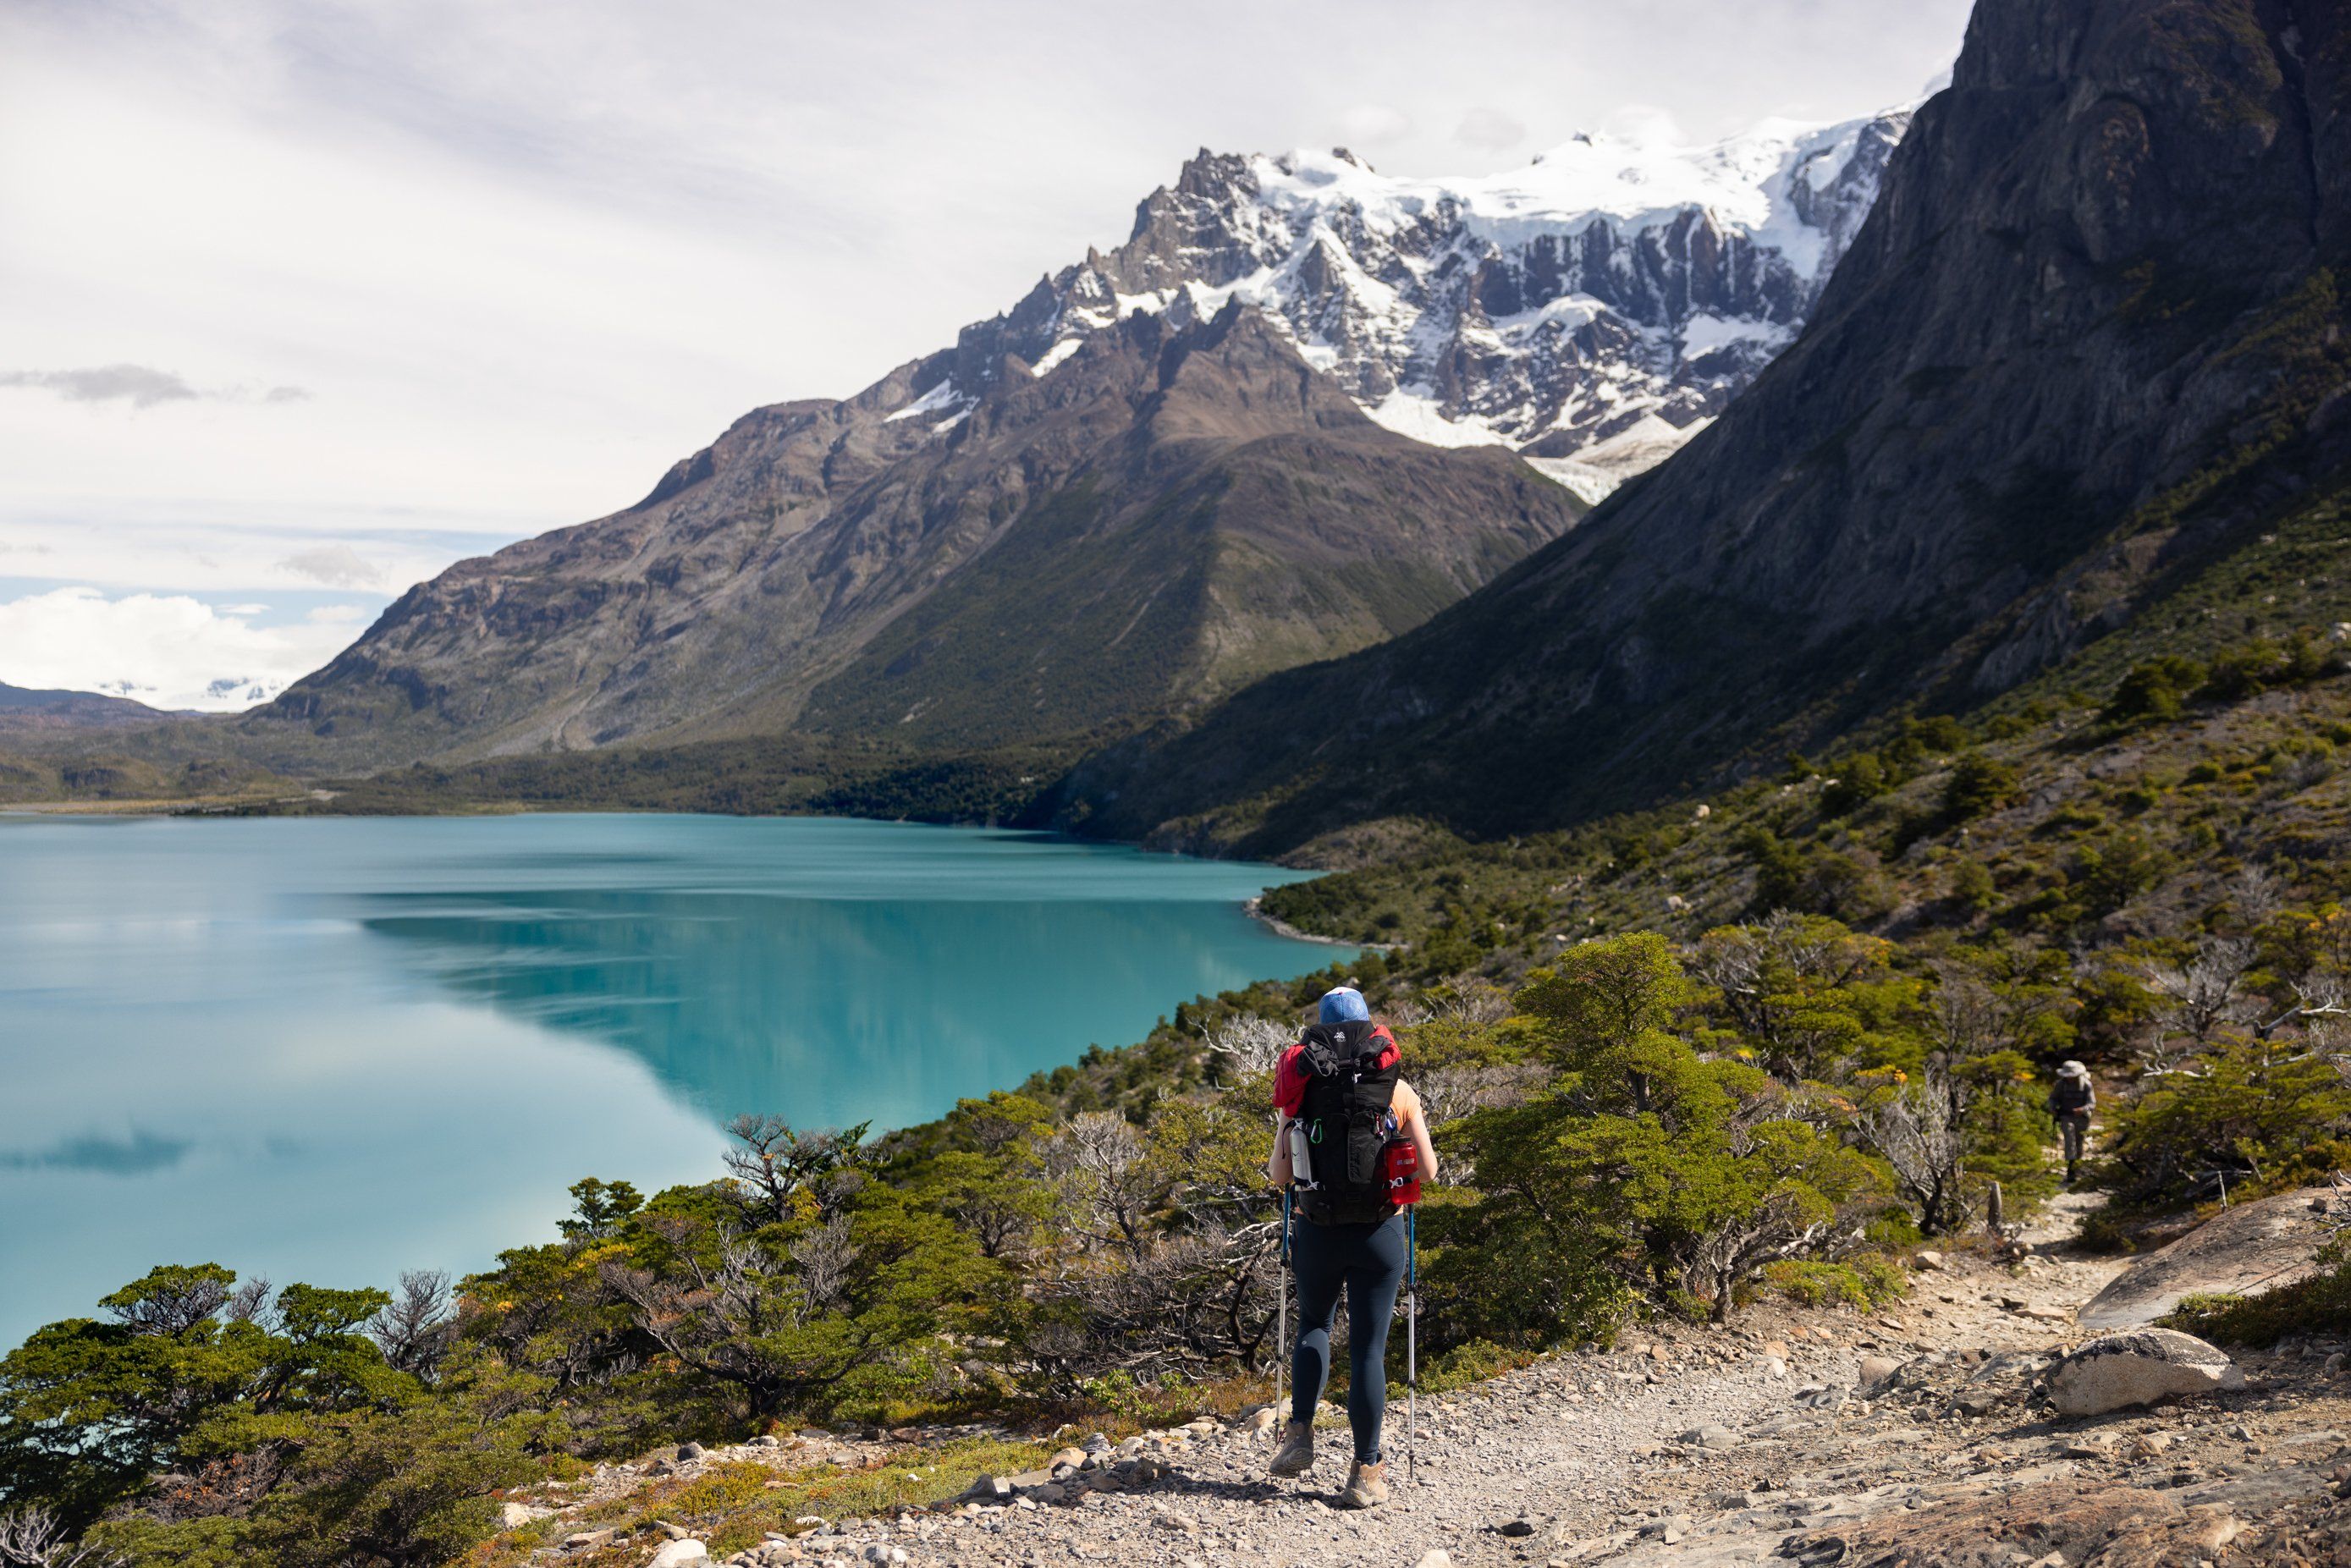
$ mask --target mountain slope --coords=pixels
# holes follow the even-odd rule
[[[1091,738],[1220,694],[1271,669],[1357,649],[1412,626],[1572,524],[1581,506],[1503,451],[1430,449],[1376,427],[1257,315],[1236,305],[1205,324],[1140,315],[1098,335],[1049,379],[1017,371],[944,418],[897,374],[848,403],[780,405],[748,416],[629,511],[466,562],[402,597],[360,643],[245,723],[248,737],[352,763],[785,733],[855,734],[915,748]]]
[[[356,645],[238,727],[242,743],[278,765],[335,768],[784,735],[840,737],[911,751],[1102,742],[1157,718],[1181,719],[1262,674],[1353,651],[1412,628],[1573,523],[1583,502],[1546,492],[1510,450],[1590,498],[1700,429],[1792,335],[1863,219],[1906,115],[1819,128],[1777,123],[1710,149],[1676,150],[1582,139],[1511,174],[1447,183],[1383,178],[1347,156],[1199,157],[1140,206],[1129,243],[1045,279],[1018,306],[850,399],[759,409],[667,476],[637,507],[462,564],[402,597]]]
[[[1417,632],[1359,657],[1270,679],[1182,737],[1112,752],[1066,782],[1059,810],[1094,831],[1273,851],[1370,816],[1421,812],[1478,832],[1517,831],[1652,799],[1907,704],[1978,702],[2154,606],[2282,497],[2337,474],[2350,447],[2351,365],[2337,282],[2351,229],[2346,17],[2332,5],[2105,0],[2052,8],[2032,0],[1987,0],[1977,11],[1950,89],[1923,107],[1888,167],[1882,196],[1801,337],[1714,425],[1565,538]]]

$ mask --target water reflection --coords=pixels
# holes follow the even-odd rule
[[[117,821],[0,818],[0,1348],[165,1261],[205,1262],[326,1285],[385,1284],[405,1268],[478,1269],[502,1247],[551,1235],[569,1183],[592,1174],[655,1187],[715,1174],[726,1117],[746,1110],[782,1113],[801,1124],[906,1124],[1103,1044],[1138,1040],[1159,1015],[1194,994],[1320,967],[1332,953],[1280,939],[1240,915],[1238,901],[1286,873],[1020,836],[839,821],[627,817]]]
[[[1016,1082],[1043,1061],[1070,1059],[1112,1023],[1111,1043],[1139,1036],[1175,1000],[1230,982],[1231,964],[1196,907],[1073,899],[1037,903],[904,903],[639,889],[549,890],[381,897],[360,923],[455,994],[530,1021],[624,1049],[714,1120],[746,1111],[778,1112],[806,1125],[872,1118],[884,1127],[933,1114],[957,1097]]]
[[[0,1167],[18,1170],[56,1169],[127,1176],[146,1175],[179,1165],[193,1145],[192,1140],[166,1137],[134,1128],[127,1137],[114,1138],[94,1134],[68,1137],[38,1152],[0,1149]]]

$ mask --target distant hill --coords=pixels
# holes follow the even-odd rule
[[[1186,733],[1138,740],[1089,761],[1057,793],[1056,820],[1093,831],[1205,849],[1274,853],[1368,819],[1417,815],[1479,836],[1558,825],[1735,777],[1910,708],[1966,710],[2126,629],[2139,641],[2180,621],[2183,592],[2203,574],[2260,549],[2280,514],[2341,489],[2351,454],[2351,344],[2343,290],[2351,265],[2351,14],[2339,7],[2103,1],[1983,0],[1948,89],[1920,108],[1887,168],[1881,197],[1799,338],[1713,425],[1561,539],[1415,632],[1355,656],[1270,677]]]
[[[53,732],[108,728],[156,722],[177,716],[132,700],[80,691],[28,689],[0,683],[0,736],[35,732]]]

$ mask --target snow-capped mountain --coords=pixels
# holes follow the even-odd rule
[[[1448,182],[1386,177],[1343,150],[1270,158],[1200,153],[1140,205],[1129,242],[1046,277],[1008,313],[964,329],[956,348],[922,363],[900,418],[924,417],[945,432],[1015,357],[1029,376],[1049,376],[1095,334],[1138,311],[1203,321],[1234,298],[1260,311],[1381,424],[1434,444],[1508,444],[1590,498],[1661,459],[1720,411],[1792,337],[1871,207],[1888,156],[1910,120],[1904,110],[1824,127],[1776,120],[1717,145],[1689,150],[1583,135],[1510,172]]]
[[[402,595],[356,644],[250,716],[244,727],[272,758],[358,768],[407,760],[782,737],[818,751],[967,756],[1015,746],[1066,755],[1196,714],[1268,674],[1345,654],[1412,630],[1576,525],[1593,497],[1662,457],[1724,406],[1794,334],[1864,219],[1907,113],[1832,127],[1779,125],[1695,152],[1583,138],[1510,174],[1445,183],[1384,178],[1343,152],[1270,159],[1202,154],[1141,205],[1128,243],[1044,278],[1018,306],[851,396],[755,409],[624,510],[460,564]]]

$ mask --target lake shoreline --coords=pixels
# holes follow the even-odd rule
[[[1357,951],[1388,953],[1399,950],[1401,945],[1354,941],[1323,936],[1306,931],[1266,912],[1262,906],[1262,894],[1245,900],[1242,906],[1246,914],[1275,934],[1288,939],[1322,946],[1347,947]]]

